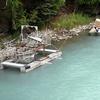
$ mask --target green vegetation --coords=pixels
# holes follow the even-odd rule
[[[95,4],[100,3],[100,0],[75,0],[78,2],[76,3],[83,4],[87,4],[91,5]]]
[[[64,5],[64,0],[44,0],[42,1],[41,1],[37,3],[37,1],[34,1],[34,5],[37,6],[33,9],[36,11],[36,15],[35,19],[30,21],[32,23],[30,24],[34,24],[37,25],[41,27],[41,26],[45,26],[47,22],[48,23],[50,21],[53,16],[57,15],[58,11],[59,11],[60,7]],[[32,21],[36,20],[35,21],[35,22]],[[34,16],[34,13],[33,14]]]
[[[93,11],[97,13],[96,14],[100,13],[100,10],[96,10],[100,8],[100,0],[6,0],[8,1],[7,6],[1,8],[5,8],[6,10],[6,14],[2,13],[2,9],[1,11],[1,15],[2,14],[0,18],[2,21],[2,18],[6,18],[8,22],[10,27],[10,32],[8,33],[16,33],[20,32],[20,29],[21,25],[29,24],[32,25],[36,25],[40,27],[44,27],[44,26],[48,25],[49,22],[51,26],[55,28],[68,28],[68,29],[81,24],[81,25],[89,23],[90,21],[89,17],[84,14],[84,15],[79,13],[84,13],[84,10],[89,10],[90,8],[91,6],[91,10],[90,13],[89,11],[90,15],[92,10]],[[68,15],[66,10],[65,12],[64,14],[59,16],[59,11],[62,12],[61,8],[63,9],[68,10],[73,9],[73,14]],[[71,7],[73,8],[68,8],[67,7]],[[86,7],[87,7],[87,9],[83,8]],[[88,8],[89,6],[89,9]]]
[[[90,18],[86,15],[76,13],[78,14],[76,14],[75,13],[68,15],[64,15],[60,17],[57,19],[55,19],[57,20],[53,22],[52,21],[51,26],[53,26],[53,28],[61,29],[62,28],[70,29],[77,26],[87,24],[91,22],[91,18]]]
[[[49,22],[53,15],[54,17],[58,12],[59,8],[64,5],[64,0],[45,0],[41,1],[41,0],[40,1],[34,0],[34,2],[30,0],[28,1],[27,2],[27,3],[31,2],[32,2],[32,4],[30,3],[30,7],[24,7],[25,3],[24,5],[24,0],[23,2],[20,0],[8,0],[7,10],[8,9],[9,9],[9,13],[11,13],[10,18],[11,16],[12,22],[12,30],[15,30],[12,32],[20,31],[21,24],[22,25],[29,24],[33,25],[37,25],[41,27],[41,26],[45,26],[46,23]]]

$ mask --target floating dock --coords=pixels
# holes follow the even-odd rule
[[[28,72],[38,67],[40,67],[40,66],[45,64],[61,56],[62,54],[63,53],[59,51],[59,52],[54,53],[47,55],[49,56],[39,58],[39,59],[35,61],[36,60],[31,61],[31,62],[26,64],[18,62],[19,63],[12,61],[14,60],[10,60],[2,62],[1,65],[0,69],[10,68],[14,68],[19,69],[20,72]]]
[[[10,68],[14,68],[18,69],[22,72],[28,72],[34,69],[51,61],[61,56],[62,54],[62,52],[58,49],[53,46],[52,47],[51,40],[51,39],[47,33],[43,35],[42,33],[42,35],[37,32],[37,27],[27,25],[23,25],[22,27],[21,34],[21,39],[20,44],[17,45],[19,46],[13,46],[15,45],[10,46],[6,46],[6,49],[3,49],[0,54],[1,62],[0,70],[1,69]],[[27,34],[28,29],[29,31]],[[29,33],[30,31],[30,35]]]

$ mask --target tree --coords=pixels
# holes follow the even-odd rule
[[[87,4],[91,5],[95,4],[100,3],[100,0],[78,0],[76,1],[80,4]]]
[[[83,4],[83,9],[85,10],[85,7],[87,7],[88,10],[88,7],[91,7],[92,8],[92,10],[95,10],[96,11],[100,4],[100,0],[66,0],[66,4],[69,4],[69,3],[74,5],[74,11],[76,12],[78,8],[80,9]],[[80,8],[79,7],[80,7]]]
[[[93,13],[97,15],[100,11],[99,7],[100,9],[100,0],[78,0],[79,5],[86,5],[86,6],[91,8],[92,12],[91,11],[89,12]]]
[[[22,4],[20,0],[9,0],[9,1],[8,5],[11,13],[12,25],[12,27],[15,31],[16,29],[16,23],[17,13],[18,15],[17,11],[20,10],[18,11],[22,10],[19,8],[23,5]]]
[[[36,8],[36,9],[38,13],[38,17],[37,22],[38,25],[43,25],[45,23],[49,22],[52,17],[56,15],[57,15],[58,11],[60,8],[60,7],[64,5],[65,1],[63,0],[43,0],[42,2],[38,3],[37,7]]]

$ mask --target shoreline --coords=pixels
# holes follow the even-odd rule
[[[93,24],[94,23],[89,23],[91,24],[84,25],[80,25],[77,27],[73,28],[69,30],[65,29],[53,30],[48,29],[46,30],[40,31],[45,34],[45,33],[48,34],[49,34],[49,35],[51,39],[51,40],[56,42],[57,41],[65,40],[73,38],[75,36],[79,36],[81,32],[83,32],[87,30],[90,30],[92,28]],[[4,42],[1,42],[0,47],[0,52],[3,46],[4,47],[3,43],[4,44],[8,44],[7,43],[13,40],[12,38],[12,40],[8,40],[5,38],[4,37]],[[13,45],[13,44],[12,43],[12,45]]]
[[[82,33],[80,32],[85,32],[87,30],[91,29],[91,28],[93,25],[93,23],[91,23],[87,25],[81,25],[75,28],[68,30],[64,29],[58,30],[46,30],[41,32],[44,33],[45,35],[45,33],[50,35],[51,40],[56,43],[58,42],[60,42],[64,40],[66,41],[66,40],[71,39],[75,36],[78,36]],[[12,55],[16,50],[15,51],[16,47],[14,48],[14,44],[15,45],[13,41],[15,39],[10,40],[10,41],[6,39],[6,41],[0,44],[0,50],[1,54],[2,54],[0,58],[1,58],[0,61],[2,59],[2,55],[5,55],[5,54],[8,55],[9,54],[7,50],[7,49],[15,49],[13,50],[12,51]],[[17,41],[14,42],[17,43]],[[57,44],[54,45],[56,46]],[[3,54],[2,53],[3,51]]]
[[[73,36],[77,36],[81,34],[79,33],[86,31],[86,30],[90,30],[92,28],[93,24],[94,23],[91,23],[87,25],[81,25],[75,28],[73,28],[69,30],[65,29],[55,30],[48,30],[44,32],[48,32],[48,33],[53,41],[67,40],[68,39],[73,38]]]

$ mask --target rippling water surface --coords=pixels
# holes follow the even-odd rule
[[[80,38],[76,38],[70,41],[66,42],[63,49],[63,54],[62,59],[58,59],[52,62],[54,64],[47,64],[35,70],[28,73],[20,73],[16,71],[12,70],[4,70],[0,71],[0,100],[100,100],[100,37],[95,37],[83,36]]]

